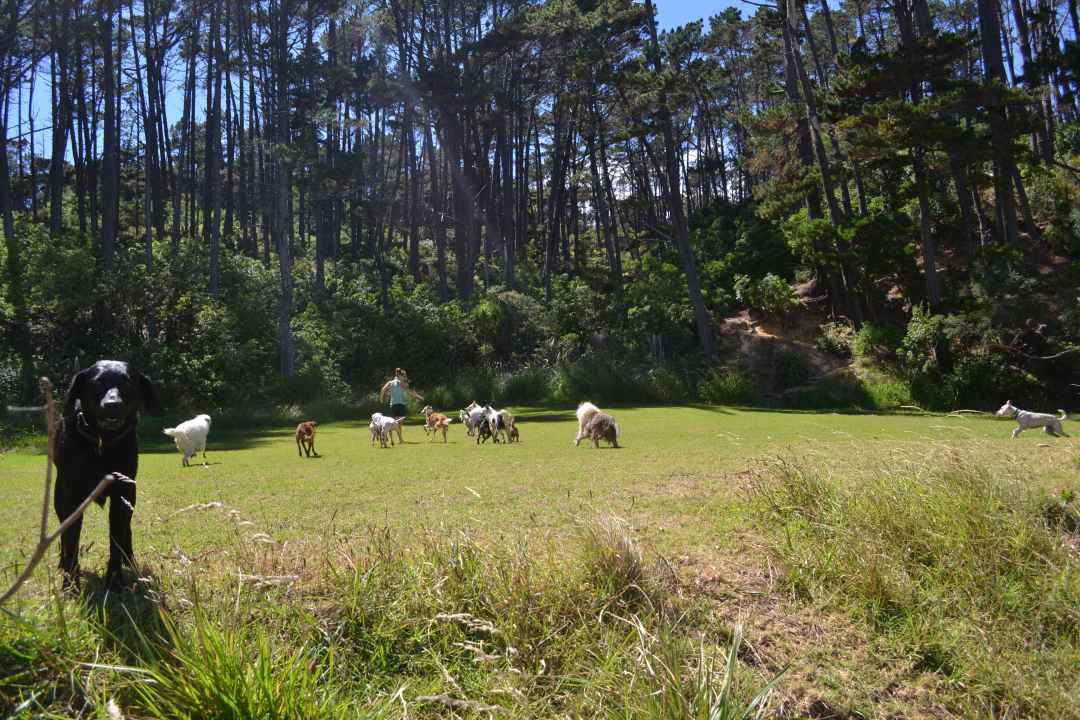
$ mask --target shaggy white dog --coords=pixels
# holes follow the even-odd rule
[[[579,446],[581,440],[587,437],[586,429],[591,419],[600,412],[599,408],[591,402],[586,401],[579,404],[576,414],[579,423],[579,427],[577,435],[574,441],[575,446]]]
[[[201,451],[203,455],[203,465],[206,466],[206,443],[211,424],[211,417],[206,414],[200,414],[194,418],[184,421],[174,428],[165,428],[162,433],[174,439],[177,449],[183,454],[182,463],[185,467],[189,466],[189,459]]]

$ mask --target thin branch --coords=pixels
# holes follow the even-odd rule
[[[45,400],[45,409],[48,433],[47,452],[47,463],[45,485],[39,539],[39,544],[45,539],[47,531],[49,503],[52,491],[52,471],[55,454],[55,440],[56,428],[55,405],[53,394],[53,387],[48,378],[43,376],[38,382]]]

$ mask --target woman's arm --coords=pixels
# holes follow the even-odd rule
[[[394,380],[390,380],[385,383],[382,387],[379,394],[379,401],[383,402],[388,391],[393,381]]]

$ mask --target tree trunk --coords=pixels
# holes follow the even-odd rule
[[[50,232],[54,237],[59,235],[63,228],[63,206],[65,159],[67,143],[67,131],[70,118],[70,91],[68,79],[68,52],[70,8],[68,0],[53,0],[50,11],[54,97],[53,101],[52,144],[49,178],[50,216]],[[106,63],[111,63],[111,44],[107,49]],[[111,262],[111,254],[106,259],[106,268]],[[111,2],[107,4],[111,14]],[[111,43],[111,25],[109,37]]]
[[[291,324],[294,304],[291,247],[292,224],[289,210],[292,190],[290,164],[286,154],[290,139],[290,104],[288,74],[288,34],[290,18],[290,3],[285,0],[279,0],[273,19],[273,44],[275,56],[276,103],[275,124],[277,147],[275,154],[277,177],[274,231],[276,248],[278,253],[281,289],[278,323],[280,374],[285,379],[295,376],[295,347]]]
[[[658,108],[658,113],[664,145],[668,195],[667,203],[672,214],[674,240],[677,246],[685,275],[703,354],[710,360],[715,357],[715,346],[711,321],[702,296],[696,260],[690,242],[687,221],[684,214],[680,186],[677,151],[666,90],[661,86]],[[649,34],[649,49],[654,70],[661,77],[663,73],[652,0],[645,1]]]
[[[997,219],[996,223],[1003,238],[1009,245],[1016,246],[1018,242],[1017,216],[1012,193],[1012,183],[1014,159],[1012,153],[1012,139],[1009,133],[1005,107],[1001,97],[1000,89],[1005,83],[1005,78],[1001,50],[997,0],[978,0],[979,29],[989,97],[988,110],[991,132],[995,199]]]
[[[110,270],[113,263],[118,226],[117,207],[119,187],[119,162],[117,142],[118,119],[115,110],[118,91],[115,84],[113,37],[113,19],[114,5],[112,0],[104,0],[99,18],[100,41],[103,58],[104,112],[102,170],[102,207],[101,250],[105,271]]]

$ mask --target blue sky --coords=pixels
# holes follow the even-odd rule
[[[731,0],[654,0],[657,11],[658,24],[661,28],[668,29],[717,14],[725,8],[734,6],[742,9],[744,14],[751,14],[755,8],[740,2]]]

